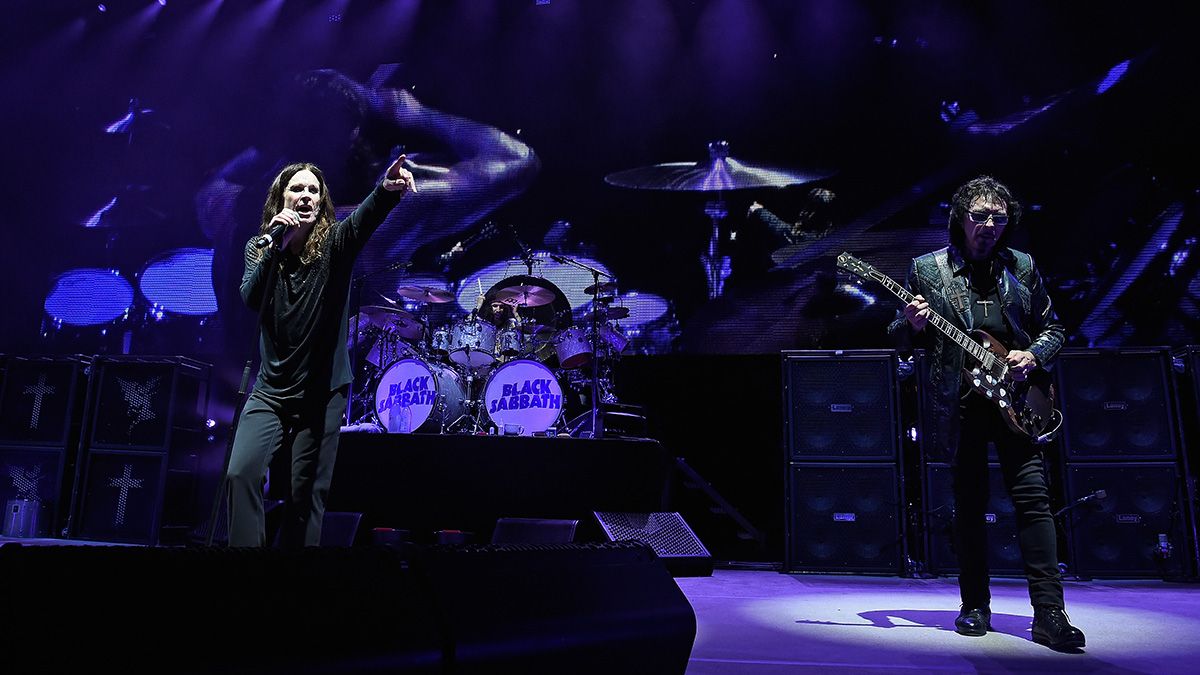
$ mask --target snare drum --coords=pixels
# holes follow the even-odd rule
[[[465,366],[478,367],[492,364],[495,360],[495,350],[496,330],[494,326],[478,319],[467,319],[454,324],[450,331],[449,338],[449,357],[452,362]]]
[[[514,360],[500,366],[492,372],[485,386],[484,399],[485,408],[490,419],[500,428],[520,426],[520,434],[527,436],[544,431],[556,424],[563,411],[564,398],[561,386],[550,369],[539,362],[528,360]]]
[[[566,369],[580,368],[590,362],[593,354],[593,348],[586,330],[579,326],[573,326],[560,331],[554,338],[555,349],[561,368]]]
[[[465,395],[457,373],[451,367],[414,358],[406,358],[393,363],[384,371],[375,389],[375,412],[378,420],[389,432],[406,433],[421,431],[439,432],[443,424],[455,421],[463,412]]]

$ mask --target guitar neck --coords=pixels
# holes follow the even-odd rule
[[[991,365],[990,359],[995,357],[988,350],[946,319],[931,309],[928,322],[982,363]],[[907,305],[915,295],[886,275],[872,268],[871,277]]]

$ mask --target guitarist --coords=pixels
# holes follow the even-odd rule
[[[991,627],[990,599],[985,516],[988,499],[988,444],[994,442],[1006,487],[1016,510],[1020,546],[1034,612],[1032,639],[1055,649],[1075,649],[1085,646],[1084,633],[1070,624],[1064,612],[1063,589],[1057,560],[1055,527],[1050,509],[1042,448],[1007,426],[997,405],[971,390],[962,377],[965,352],[937,331],[925,328],[932,310],[964,330],[982,329],[1010,348],[1007,359],[1013,381],[1023,381],[1034,369],[1047,367],[1063,345],[1065,335],[1031,255],[1007,247],[1008,235],[1020,219],[1021,207],[1007,186],[989,176],[979,176],[959,188],[953,196],[949,221],[949,247],[913,259],[905,285],[914,296],[888,328],[903,350],[916,343],[928,348],[934,427],[925,431],[953,463],[955,510],[954,539],[960,570],[961,610],[954,624],[958,634],[982,637]]]

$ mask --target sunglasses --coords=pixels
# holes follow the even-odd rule
[[[1006,226],[1009,220],[1009,215],[999,213],[975,211],[969,211],[968,216],[972,223],[979,224],[984,224],[990,220],[995,226],[1000,227]]]

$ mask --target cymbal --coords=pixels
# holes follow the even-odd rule
[[[589,286],[584,289],[584,292],[590,295],[598,295],[602,293],[611,293],[617,289],[617,284],[613,282],[600,282]]]
[[[496,292],[495,299],[508,305],[534,307],[549,304],[555,300],[556,295],[552,290],[539,286],[524,284],[501,289]]]
[[[637,189],[673,191],[689,191],[712,192],[759,188],[776,188],[804,184],[828,177],[831,173],[826,171],[783,168],[743,162],[729,156],[728,144],[724,142],[709,143],[709,160],[697,162],[677,162],[663,163],[615,172],[606,176],[605,181],[614,186]]]
[[[453,301],[455,297],[454,293],[445,289],[427,286],[401,286],[395,292],[402,297],[421,302],[439,304]]]
[[[411,339],[419,339],[423,332],[423,323],[413,315],[406,311],[384,306],[365,306],[360,309],[360,316],[365,318],[373,325],[386,331],[391,331],[403,337]]]

